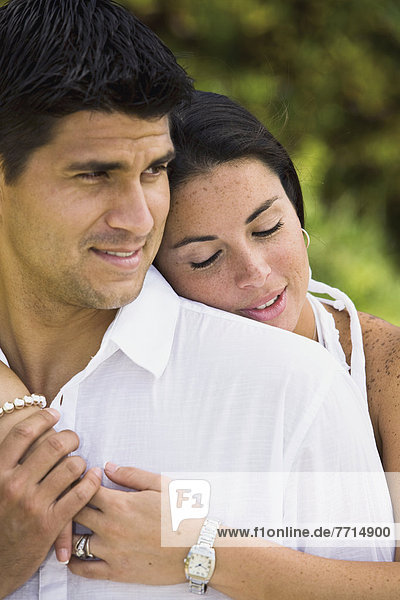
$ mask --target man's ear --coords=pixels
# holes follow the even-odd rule
[[[3,205],[5,194],[5,193],[4,189],[6,184],[5,185],[5,181],[4,168],[1,159],[0,160],[0,225],[2,222]]]

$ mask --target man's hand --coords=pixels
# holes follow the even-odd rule
[[[100,469],[92,469],[75,485],[71,487],[85,471],[86,465],[84,460],[78,456],[66,456],[78,448],[79,437],[73,431],[62,431],[46,437],[26,456],[28,450],[42,434],[51,429],[58,420],[59,414],[54,409],[44,409],[21,421],[12,428],[0,445],[0,563],[2,567],[2,575],[0,579],[0,597],[7,595],[24,583],[37,569],[46,556],[56,538],[78,511],[88,503],[100,486],[101,474]]]
[[[70,570],[75,574],[89,578],[155,585],[169,585],[185,582],[183,560],[188,551],[188,547],[161,547],[161,476],[153,473],[130,467],[120,467],[115,470],[105,467],[105,473],[114,483],[140,491],[134,493],[101,487],[90,502],[91,507],[86,507],[77,514],[74,520],[94,532],[90,539],[90,551],[99,561],[81,560],[72,556],[69,565]],[[189,537],[195,544],[202,522],[194,518],[193,534]],[[74,536],[75,543],[80,536]]]

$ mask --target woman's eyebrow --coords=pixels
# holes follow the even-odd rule
[[[198,242],[202,242],[213,241],[219,238],[216,237],[218,236],[199,236],[197,237],[186,237],[182,240],[180,241],[176,244],[172,246],[172,249],[176,249],[191,243]]]
[[[269,199],[264,202],[246,219],[245,224],[249,224],[253,221],[263,212],[270,208],[273,203],[278,199],[278,195],[274,197]]]

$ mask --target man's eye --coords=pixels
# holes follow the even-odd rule
[[[205,267],[209,266],[215,262],[221,253],[223,251],[219,250],[209,258],[206,260],[198,263],[192,262],[191,261],[190,265],[193,270],[205,268]]]
[[[108,176],[107,172],[105,171],[93,171],[95,172],[79,173],[77,176],[78,178],[90,181],[94,181],[103,178],[107,178]]]
[[[282,221],[278,221],[278,222],[275,226],[268,230],[262,231],[253,232],[252,236],[256,237],[260,237],[264,238],[269,236],[276,232],[277,231],[283,226],[283,222]]]
[[[154,165],[147,168],[147,169],[143,171],[143,174],[156,175],[158,175],[162,173],[167,171],[168,164],[163,164],[161,165]]]

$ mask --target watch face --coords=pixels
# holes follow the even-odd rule
[[[213,566],[213,561],[210,557],[204,556],[200,554],[193,554],[190,558],[188,562],[188,571],[191,577],[198,577],[202,579],[208,579]]]

